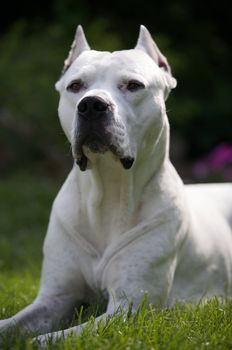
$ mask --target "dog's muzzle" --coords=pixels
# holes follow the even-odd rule
[[[85,171],[87,167],[88,159],[83,150],[84,146],[94,153],[105,153],[106,151],[110,151],[119,158],[124,168],[129,169],[133,165],[134,159],[131,154],[129,147],[127,131],[123,123],[115,120],[114,115],[114,109],[113,105],[109,103],[101,97],[97,96],[87,96],[80,101],[77,108],[74,133],[73,154],[76,162],[82,171]]]

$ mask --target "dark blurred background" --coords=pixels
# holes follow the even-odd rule
[[[72,0],[35,1],[23,0],[12,2],[5,2],[1,13],[0,30],[0,179],[19,172],[25,172],[46,177],[63,179],[71,167],[70,148],[60,127],[57,114],[58,95],[53,87],[58,78],[72,41],[77,24],[81,23],[85,30],[88,41],[93,48],[103,50],[115,50],[123,48],[132,48],[136,43],[140,23],[146,25],[155,39],[162,52],[167,56],[178,85],[169,98],[167,107],[171,127],[172,159],[178,170],[186,182],[199,181],[232,181],[232,112],[231,79],[232,75],[231,26],[230,12],[226,0],[207,2],[196,0],[131,1],[120,0],[113,2],[108,1]]]

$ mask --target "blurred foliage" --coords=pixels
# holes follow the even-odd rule
[[[51,204],[61,184],[59,181],[45,177],[41,177],[34,173],[31,177],[26,170],[24,173],[14,174],[0,181],[0,226],[1,230],[0,239],[0,294],[4,286],[1,281],[3,270],[7,273],[11,273],[22,270],[27,270],[33,273],[39,272],[42,255],[42,242],[47,228],[49,212],[51,208]]]
[[[57,114],[58,95],[55,91],[54,84],[58,78],[74,35],[76,25],[80,23],[84,26],[89,43],[93,48],[103,50],[113,50],[133,47],[136,41],[140,22],[145,24],[153,35],[162,52],[167,56],[172,67],[173,75],[177,78],[178,84],[177,88],[171,95],[168,102],[169,117],[172,127],[188,145],[188,157],[196,157],[208,151],[218,143],[232,140],[231,115],[231,55],[229,30],[229,17],[222,0],[218,9],[213,3],[209,6],[199,1],[177,1],[165,0],[157,5],[152,1],[147,1],[146,6],[137,0],[125,2],[121,0],[111,3],[104,1],[94,2],[89,1],[60,0],[47,2],[33,3],[26,0],[15,5],[7,4],[6,15],[1,25],[2,32],[0,43],[0,170],[2,175],[14,169],[30,165],[35,172],[44,169],[53,175],[60,174],[70,161],[69,148],[58,121]]]

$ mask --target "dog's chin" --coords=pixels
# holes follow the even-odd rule
[[[131,168],[134,162],[134,158],[132,156],[128,155],[124,155],[113,145],[108,145],[104,143],[98,138],[87,138],[83,143],[81,147],[79,147],[79,151],[77,152],[74,151],[73,153],[76,163],[79,167],[81,171],[84,171],[88,169],[88,166],[90,162],[90,160],[94,154],[100,154],[104,156],[104,152],[105,153],[109,151],[114,155],[114,159],[120,161],[123,167],[123,168],[127,170]],[[81,148],[81,153],[80,151]]]

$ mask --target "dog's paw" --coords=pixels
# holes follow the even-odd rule
[[[33,345],[37,345],[39,348],[40,349],[45,349],[48,345],[49,344],[52,342],[52,337],[48,335],[50,334],[44,334],[46,335],[42,335],[35,337],[31,340],[31,344]]]
[[[63,331],[59,331],[57,332],[44,334],[33,338],[31,341],[31,342],[33,345],[37,345],[39,349],[45,349],[49,344],[53,344],[57,341],[61,339],[64,339],[64,335]]]

